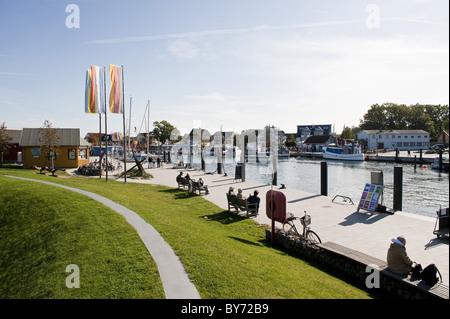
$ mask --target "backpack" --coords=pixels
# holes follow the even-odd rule
[[[437,283],[439,279],[437,276],[438,273],[441,281],[442,283],[442,277],[438,269],[435,265],[436,264],[431,264],[426,267],[425,267],[421,273],[422,282],[423,280],[427,285],[432,286],[433,286]]]

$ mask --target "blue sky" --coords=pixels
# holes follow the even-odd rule
[[[333,124],[337,133],[341,133],[343,126],[356,126],[372,104],[389,102],[408,104],[449,104],[449,2],[445,0],[391,0],[387,1],[339,0],[221,0],[127,1],[105,0],[0,0],[0,120],[10,129],[41,126],[47,118],[57,127],[80,127],[82,135],[98,131],[98,116],[84,113],[85,70],[92,65],[105,66],[111,64],[124,65],[126,115],[128,124],[130,96],[132,100],[131,114],[132,130],[145,131],[142,122],[148,100],[150,100],[150,122],[166,120],[185,132],[195,127],[241,131],[246,128],[263,128],[266,124],[274,125],[287,132],[296,132],[296,125],[319,124]],[[65,19],[74,12],[65,12],[70,3],[79,7],[79,28],[68,28]],[[108,114],[108,132],[122,131],[122,115]]]

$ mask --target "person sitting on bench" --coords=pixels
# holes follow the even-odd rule
[[[197,185],[199,189],[204,189],[206,193],[204,194],[208,195],[209,193],[208,186],[203,184],[205,183],[204,182],[202,178],[200,177],[198,181],[197,180]]]
[[[259,192],[258,190],[254,190],[254,194],[250,196],[249,197],[247,200],[248,201],[248,205],[249,209],[252,209],[256,211],[256,215],[258,215],[259,211],[260,198],[258,196]]]

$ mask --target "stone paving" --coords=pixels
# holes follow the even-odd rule
[[[436,219],[405,212],[398,211],[393,214],[372,213],[361,210],[357,212],[357,204],[359,199],[353,198],[354,205],[343,201],[338,198],[333,202],[331,197],[314,194],[288,188],[281,190],[287,198],[287,211],[301,217],[305,210],[312,218],[311,229],[317,233],[323,242],[330,241],[380,259],[384,260],[392,238],[402,235],[407,239],[406,249],[411,259],[425,266],[431,263],[436,264],[442,275],[444,284],[449,285],[449,238],[438,238],[433,233]],[[233,176],[226,176],[215,174],[209,174],[196,170],[174,169],[172,165],[165,164],[165,168],[145,169],[155,177],[150,180],[137,180],[127,179],[128,182],[135,182],[157,184],[173,187],[177,187],[176,178],[180,171],[189,172],[191,178],[196,180],[201,176],[210,190],[210,194],[201,196],[222,208],[227,209],[226,193],[231,185],[235,188],[236,193],[238,188],[242,188],[245,197],[258,188],[261,200],[260,213],[254,220],[261,224],[271,225],[271,221],[266,215],[265,195],[268,190],[273,189],[278,190],[278,186],[265,185],[251,180],[241,181],[235,181]],[[276,224],[277,228],[281,226],[280,222]]]

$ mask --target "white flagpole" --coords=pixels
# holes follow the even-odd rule
[[[100,109],[99,116],[99,149],[99,167],[99,177],[101,180],[102,173],[101,156],[102,143],[101,138],[102,133],[101,132],[101,111]]]
[[[105,151],[106,155],[106,163],[105,167],[106,171],[106,183],[108,180],[108,145],[107,126],[107,116],[106,97],[106,67],[103,67],[104,71],[104,96],[105,114],[105,141],[106,147]]]
[[[123,112],[123,131],[124,137],[126,136],[125,121],[125,108],[124,89],[124,73],[123,64],[122,67],[122,94]],[[127,181],[126,176],[126,152],[124,152],[124,183],[128,182]],[[124,142],[124,151],[126,147],[126,145]],[[124,141],[125,142],[125,138]]]
[[[150,160],[149,145],[150,137],[149,139],[150,129],[149,123],[150,109],[150,100],[148,100],[147,109],[147,143],[147,158],[148,168],[150,168]]]

